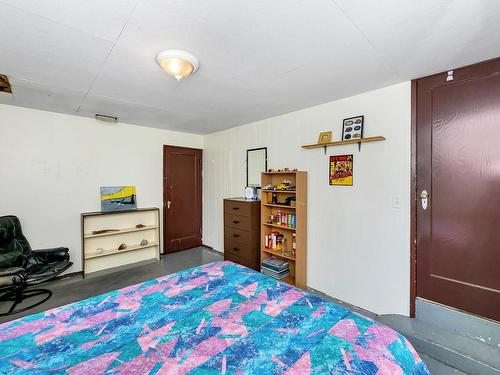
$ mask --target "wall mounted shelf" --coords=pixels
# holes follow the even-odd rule
[[[359,139],[353,140],[341,141],[337,141],[321,144],[317,144],[303,145],[302,148],[307,149],[323,148],[326,155],[326,151],[328,147],[342,146],[345,145],[354,144],[358,144],[359,151],[362,143],[384,141],[386,137],[380,136],[374,136],[372,137],[367,137]]]

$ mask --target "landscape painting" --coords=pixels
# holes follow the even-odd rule
[[[136,193],[136,186],[100,186],[101,206],[101,211],[105,212],[136,209],[137,208]]]

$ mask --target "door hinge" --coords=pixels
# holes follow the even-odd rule
[[[455,71],[451,70],[447,72],[447,76],[446,80],[447,82],[455,80],[454,79],[454,72]]]

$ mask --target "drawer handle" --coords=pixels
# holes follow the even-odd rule
[[[233,210],[239,210],[239,207],[232,207]]]
[[[239,224],[241,222],[237,220],[233,220],[234,225],[235,224]]]
[[[233,247],[234,252],[235,251],[239,251],[240,249],[236,247]]]
[[[233,237],[238,238],[241,236],[237,234],[233,234]]]

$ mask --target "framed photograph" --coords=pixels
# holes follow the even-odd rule
[[[355,117],[349,118],[343,120],[343,128],[342,139],[343,141],[359,139],[363,137],[364,116],[360,115]]]
[[[349,155],[338,155],[330,156],[329,171],[329,184],[335,186],[353,186],[353,155],[351,154]]]
[[[324,132],[321,132],[318,139],[318,144],[325,144],[331,142],[332,138],[332,131],[328,131]]]

